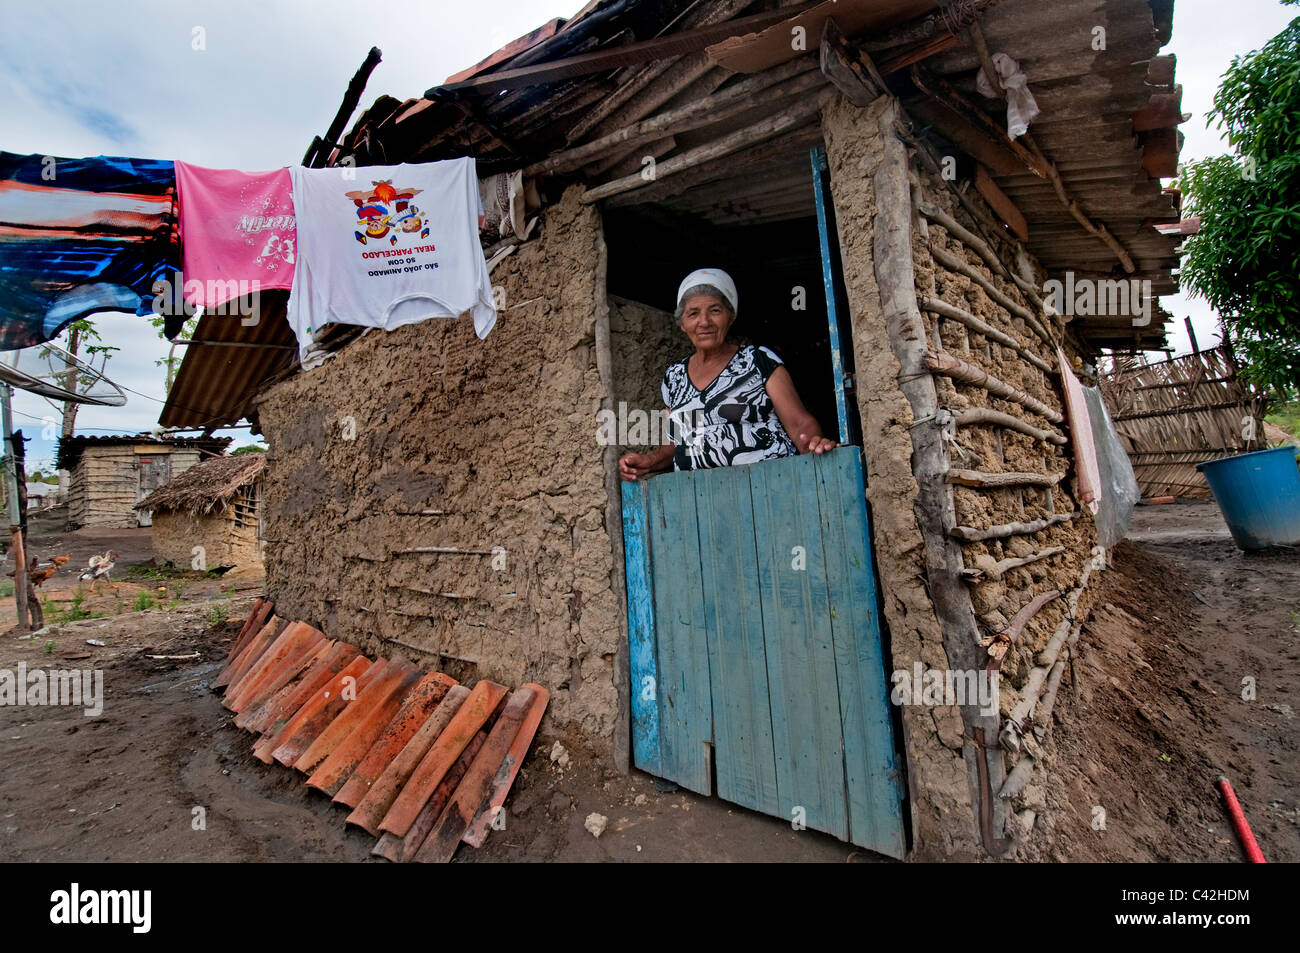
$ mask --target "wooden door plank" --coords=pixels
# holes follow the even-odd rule
[[[905,851],[901,809],[902,788],[897,769],[887,681],[879,621],[876,584],[860,451],[848,446],[824,455],[816,461],[818,498],[827,563],[827,580],[844,742],[844,765],[849,817],[849,841],[898,859]]]
[[[628,621],[630,693],[633,762],[636,767],[657,776],[661,775],[660,732],[656,686],[658,676],[655,652],[655,628],[650,541],[647,522],[647,481],[623,481],[622,486],[622,503]]]
[[[792,818],[799,807],[807,827],[846,839],[848,831],[847,806],[844,788],[842,739],[833,640],[827,608],[826,575],[813,456],[799,456],[754,465],[750,470],[760,578],[759,585],[767,647],[767,660],[781,817]]]
[[[648,507],[651,548],[654,560],[653,592],[658,678],[656,685],[661,739],[661,776],[703,795],[712,794],[709,748],[713,740],[712,711],[710,684],[696,506],[691,472],[662,475],[648,482]]]
[[[714,759],[719,797],[768,814],[780,814],[765,655],[763,616],[758,587],[759,574],[748,466],[715,469],[694,474],[701,552],[701,580],[705,610],[715,744]]]

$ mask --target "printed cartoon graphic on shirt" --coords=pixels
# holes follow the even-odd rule
[[[412,199],[424,190],[411,188],[399,189],[394,187],[391,179],[372,182],[374,188],[367,192],[354,191],[345,193],[354,203],[358,220],[364,225],[365,231],[354,231],[355,239],[364,246],[368,240],[377,240],[389,235],[390,245],[395,245],[399,239],[398,231],[409,234],[418,232],[420,238],[427,238],[431,229],[425,225],[425,217],[419,208],[411,203]]]

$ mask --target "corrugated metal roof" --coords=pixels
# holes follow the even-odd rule
[[[218,427],[233,425],[250,413],[252,398],[265,384],[294,367],[297,361],[297,341],[285,318],[288,292],[272,291],[262,293],[262,304],[255,323],[247,326],[239,315],[203,314],[190,344],[170,391],[159,422],[164,427]]]
[[[232,441],[231,437],[195,437],[191,438],[171,437],[160,438],[148,433],[92,436],[86,435],[59,438],[56,450],[56,469],[72,470],[83,453],[87,448],[127,445],[149,445],[172,449],[194,449],[213,454],[222,454]]]

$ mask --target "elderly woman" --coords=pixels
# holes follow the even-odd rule
[[[733,279],[720,269],[699,269],[686,277],[678,288],[676,318],[696,350],[689,357],[667,368],[661,390],[676,440],[649,454],[627,453],[618,461],[623,479],[632,480],[671,467],[679,471],[752,463],[800,453],[822,453],[838,445],[823,435],[816,419],[807,411],[797,393],[790,374],[772,350],[751,345],[739,346],[726,338],[736,317],[738,296]]]

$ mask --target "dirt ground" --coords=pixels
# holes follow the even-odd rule
[[[1114,552],[1114,569],[1106,574],[1096,610],[1080,641],[1086,646],[1075,669],[1080,689],[1052,729],[1060,766],[1047,786],[1048,805],[1036,859],[1100,861],[1238,861],[1242,856],[1214,785],[1220,773],[1229,777],[1267,860],[1300,861],[1300,771],[1294,689],[1300,679],[1300,551],[1279,549],[1249,554],[1236,549],[1214,503],[1139,507],[1128,538]],[[1092,829],[1096,808],[1104,810],[1105,830]]]
[[[1300,860],[1300,822],[1296,794],[1300,773],[1290,691],[1300,671],[1300,553],[1249,555],[1236,551],[1212,503],[1140,508],[1131,538],[1117,549],[1075,670],[1077,697],[1067,676],[1048,743],[1060,765],[1046,786],[1032,853],[1034,860],[1235,861],[1241,856],[1212,784],[1220,771],[1229,774],[1269,860]],[[104,671],[105,709],[97,718],[61,707],[0,708],[0,861],[370,861],[371,838],[344,825],[345,812],[305,786],[295,772],[251,758],[252,736],[234,727],[210,686],[239,626],[233,619],[248,613],[257,583],[205,580],[187,585],[177,606],[66,623],[35,639],[0,636],[0,668],[93,666]],[[831,838],[706,797],[659,790],[644,773],[622,776],[602,766],[577,739],[540,734],[507,802],[507,823],[480,851],[462,846],[458,861],[880,861]],[[47,542],[94,552],[104,539],[53,535]],[[149,558],[142,531],[133,531],[134,556],[114,537],[125,563]],[[583,827],[589,813],[606,815],[609,826],[598,840]],[[1255,700],[1242,700],[1242,678],[1255,678]],[[556,740],[568,751],[567,766],[549,758]],[[85,651],[91,660],[60,661],[60,653]],[[1093,829],[1096,806],[1105,810],[1105,830]],[[125,588],[105,600],[127,600]],[[87,637],[107,643],[87,648]]]

